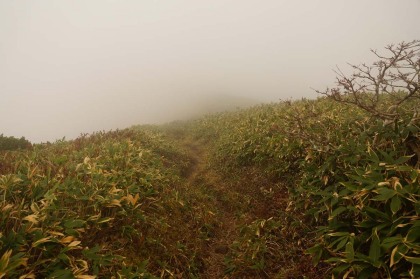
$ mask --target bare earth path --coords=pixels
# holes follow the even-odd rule
[[[322,278],[325,270],[313,267],[309,257],[305,255],[300,244],[295,242],[295,234],[298,230],[289,232],[287,225],[295,219],[287,214],[288,198],[288,192],[283,182],[266,176],[260,169],[246,166],[230,168],[222,165],[214,165],[221,161],[214,160],[215,151],[212,143],[201,137],[196,138],[186,130],[180,129],[171,131],[166,134],[185,152],[190,162],[182,174],[182,182],[177,189],[187,201],[193,212],[189,216],[192,220],[190,228],[194,231],[193,235],[198,237],[194,246],[197,259],[194,273],[198,278],[211,279],[238,278],[242,279],[251,278]]]
[[[192,161],[192,166],[186,177],[189,189],[200,189],[210,198],[209,202],[212,206],[217,222],[207,244],[204,260],[204,270],[199,278],[230,278],[224,275],[225,268],[224,261],[225,256],[229,251],[229,247],[237,237],[238,231],[237,227],[238,223],[235,213],[235,205],[238,201],[238,195],[233,191],[230,188],[216,172],[209,167],[208,160],[208,151],[204,145],[190,139],[183,140],[183,147],[188,151]]]

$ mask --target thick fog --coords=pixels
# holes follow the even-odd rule
[[[369,48],[379,49],[388,44],[420,38],[420,0],[352,0],[303,0],[299,1],[267,0],[231,0],[117,1],[93,0],[65,1],[50,0],[24,1],[0,0],[0,134],[19,137],[24,136],[33,142],[50,141],[64,137],[71,139],[85,132],[123,128],[136,124],[165,122],[210,110],[300,97],[317,98],[311,87],[322,89],[334,81],[333,68],[337,65],[373,61]]]

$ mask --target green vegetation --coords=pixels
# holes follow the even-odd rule
[[[201,265],[198,256],[202,239],[200,228],[202,222],[191,206],[178,195],[177,187],[181,186],[181,174],[188,167],[189,161],[183,152],[164,140],[162,136],[155,132],[132,129],[84,136],[70,142],[60,141],[50,145],[35,145],[32,151],[3,153],[1,158],[2,166],[0,178],[0,276],[30,278],[94,278],[109,278],[114,275],[120,278],[150,277],[184,273],[195,274]]]
[[[27,150],[2,151],[0,155],[0,278],[224,278],[357,278],[420,278],[420,148],[419,87],[412,76],[404,74],[399,81],[407,80],[407,91],[401,91],[399,82],[392,92],[386,91],[397,77],[384,72],[399,65],[395,57],[384,64],[378,63],[378,80],[367,75],[374,84],[387,83],[383,92],[380,85],[367,93],[357,89],[357,78],[340,77],[338,85],[344,88],[327,90],[323,97],[313,100],[288,101],[257,106],[249,109],[210,115],[197,120],[160,126],[144,126],[81,137],[75,140],[36,145]],[[412,56],[397,51],[395,55],[405,54],[404,59]],[[400,48],[413,46],[401,44]]]
[[[31,143],[23,137],[20,138],[20,139],[13,137],[8,137],[1,134],[0,137],[0,151],[12,150],[21,149],[26,149],[31,147]]]
[[[359,278],[418,277],[420,245],[419,160],[419,122],[408,113],[389,124],[361,109],[326,98],[256,106],[250,109],[212,115],[195,121],[158,127],[150,126],[84,136],[72,141],[61,141],[47,145],[34,145],[32,150],[9,151],[1,153],[0,194],[1,229],[0,238],[0,274],[7,277],[92,278],[141,278],[164,277],[216,278],[224,273],[231,277],[292,278],[303,276],[314,278],[332,274],[336,277],[351,276]],[[418,102],[410,102],[400,108],[409,112],[419,106]],[[385,96],[380,100],[385,108],[389,99]]]
[[[227,176],[233,173],[253,173],[253,177],[264,177],[270,180],[265,184],[251,183],[257,193],[253,195],[255,202],[265,206],[267,216],[244,225],[241,229],[242,235],[232,246],[232,253],[229,259],[229,270],[235,274],[248,273],[256,269],[269,274],[282,262],[295,262],[308,247],[315,263],[326,260],[319,268],[326,268],[325,263],[330,265],[335,276],[355,276],[359,278],[385,277],[418,277],[418,256],[420,252],[419,213],[419,122],[409,117],[400,119],[392,125],[384,125],[384,121],[373,118],[362,110],[324,98],[316,100],[305,100],[260,106],[249,110],[209,117],[201,121],[198,127],[203,128],[196,135],[206,135],[215,141],[214,165]],[[275,196],[289,198],[268,211]],[[418,102],[406,106],[419,106]],[[300,270],[311,269],[300,266]]]

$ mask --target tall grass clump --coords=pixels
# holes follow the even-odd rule
[[[190,163],[184,152],[167,141],[158,132],[136,129],[118,131],[82,136],[72,141],[61,141],[51,144],[35,145],[31,151],[17,151],[1,153],[2,168],[0,172],[0,277],[11,278],[145,278],[181,276],[198,273],[201,263],[197,258],[200,247],[200,218],[177,191],[183,169]]]
[[[323,97],[316,100],[305,100],[260,106],[247,110],[212,117],[202,120],[199,126],[207,131],[213,129],[216,136],[213,164],[229,177],[234,173],[251,171],[261,177],[270,177],[271,197],[278,191],[287,197],[287,202],[280,203],[263,218],[247,224],[242,230],[242,237],[233,245],[227,268],[235,274],[247,273],[259,269],[262,273],[277,270],[278,274],[299,274],[299,271],[312,272],[310,267],[299,261],[304,251],[309,252],[315,263],[323,262],[318,267],[325,273],[327,269],[337,276],[354,276],[360,278],[395,276],[417,277],[419,246],[419,161],[419,120],[409,113],[391,122],[375,117],[364,110]],[[264,207],[271,208],[274,201],[265,195],[254,195]],[[401,106],[408,111],[419,106],[419,102],[415,101]],[[282,263],[294,262],[295,269],[282,270]],[[387,107],[390,99],[383,95],[381,106]],[[253,187],[248,183],[243,183],[244,187]],[[255,190],[267,191],[262,186]]]
[[[318,100],[304,100],[259,106],[251,109],[207,118],[201,121],[200,128],[213,133],[215,143],[214,161],[221,171],[232,177],[232,173],[251,170],[262,177],[270,177],[274,182],[271,196],[286,189],[288,202],[279,204],[277,212],[272,211],[263,219],[246,224],[242,236],[234,247],[228,262],[229,271],[238,274],[259,270],[261,275],[276,271],[280,277],[286,274],[305,275],[305,268],[295,261],[306,251],[322,271],[339,278],[420,278],[420,204],[419,200],[420,190],[420,120],[418,116],[420,104],[420,78],[419,41],[388,46],[390,57],[380,55],[374,51],[380,60],[372,65],[351,66],[356,72],[348,78],[338,69],[337,88],[327,89]],[[285,252],[299,270],[281,268]],[[271,209],[273,201],[260,196],[259,201]],[[254,187],[249,183],[243,183],[244,187]],[[291,240],[285,244],[284,238]]]

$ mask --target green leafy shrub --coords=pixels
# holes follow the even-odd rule
[[[419,89],[420,41],[387,46],[390,56],[380,55],[374,51],[379,60],[369,67],[364,64],[360,66],[351,65],[355,71],[349,78],[340,71],[337,80],[337,88],[329,89],[321,93],[340,103],[352,105],[367,112],[369,118],[361,122],[354,123],[350,128],[355,131],[355,138],[342,141],[339,145],[333,145],[331,150],[325,154],[312,150],[312,156],[303,163],[305,172],[298,192],[305,193],[313,208],[309,211],[317,218],[319,243],[308,250],[317,262],[322,258],[334,267],[332,274],[340,277],[373,278],[418,278],[420,274],[420,225],[419,218],[420,204],[419,200],[420,184],[418,177],[420,173],[420,120],[417,116],[418,112],[420,93]]]
[[[276,183],[272,191],[284,193],[284,186],[289,193],[288,208],[280,207],[277,214],[271,211],[272,220],[277,220],[286,211],[296,216],[297,220],[283,220],[281,226],[288,234],[282,235],[279,230],[268,230],[261,238],[252,233],[244,233],[231,248],[234,252],[229,258],[228,265],[235,274],[243,274],[248,270],[258,270],[262,274],[275,270],[273,262],[282,262],[282,251],[277,254],[264,249],[266,241],[284,247],[284,237],[292,239],[285,250],[294,252],[294,257],[305,249],[290,248],[303,243],[302,248],[312,248],[308,250],[316,262],[328,263],[336,276],[383,276],[410,276],[410,270],[415,275],[417,266],[418,242],[412,236],[417,233],[419,174],[418,161],[419,125],[410,113],[402,114],[400,119],[391,123],[374,117],[364,110],[326,98],[316,100],[305,100],[260,106],[248,110],[208,117],[201,122],[199,126],[215,135],[213,165],[227,175],[244,171],[244,168],[257,168],[260,174],[280,183]],[[410,112],[419,102],[410,102],[400,106],[402,111]],[[383,95],[380,106],[386,107],[391,100]],[[244,232],[253,231],[254,222],[245,226]],[[261,196],[261,203],[269,201]],[[300,234],[299,238],[294,238],[295,234]],[[411,242],[404,241],[408,237]]]
[[[390,56],[374,53],[380,60],[372,65],[351,66],[355,72],[347,78],[338,68],[337,87],[321,92],[326,97],[311,101],[305,100],[260,106],[247,110],[210,117],[201,121],[202,135],[211,134],[215,145],[214,165],[227,175],[249,168],[257,168],[262,174],[280,182],[274,191],[285,191],[280,187],[286,187],[289,193],[288,208],[279,208],[280,212],[293,212],[299,218],[298,222],[284,223],[290,232],[305,232],[299,241],[305,244],[316,263],[328,264],[333,275],[339,277],[374,278],[416,278],[420,276],[419,210],[420,120],[418,116],[420,104],[419,66],[420,41],[387,46]],[[266,252],[254,253],[253,244],[263,245],[266,238],[281,244],[278,231],[272,230],[262,240],[251,234],[243,234],[239,245],[232,248],[240,251],[229,262],[237,273],[257,266],[261,273],[268,269],[261,262]],[[271,254],[271,258],[277,258],[281,263],[281,255]],[[299,222],[305,225],[306,229],[294,225]],[[276,220],[281,214],[271,216]],[[247,228],[253,228],[252,222]]]
[[[334,266],[333,273],[337,276],[356,276],[360,278],[369,278],[373,276],[386,277],[419,277],[418,256],[420,252],[419,232],[419,179],[418,159],[407,144],[414,139],[418,142],[419,127],[414,125],[407,126],[403,120],[392,129],[384,126],[382,121],[377,121],[365,129],[361,129],[357,141],[347,141],[336,147],[334,154],[329,154],[328,160],[322,160],[323,154],[313,152],[311,159],[306,162],[306,171],[299,191],[304,192],[311,198],[311,209],[307,212],[313,215],[322,226],[319,229],[319,243],[308,250],[314,255],[315,261],[325,259]]]
[[[202,240],[199,236],[202,223],[201,216],[195,213],[188,200],[176,190],[182,179],[180,174],[184,165],[188,165],[189,159],[184,152],[167,141],[160,133],[138,129],[117,131],[84,136],[72,141],[59,141],[55,143],[35,145],[33,150],[24,152],[5,152],[0,160],[8,166],[0,176],[0,277],[15,278],[57,278],[146,278],[180,276],[199,273],[201,263],[198,259]]]
[[[0,136],[0,151],[12,150],[21,149],[27,149],[31,147],[32,145],[30,142],[23,137],[22,137],[19,139],[11,136],[7,137],[2,134]]]

